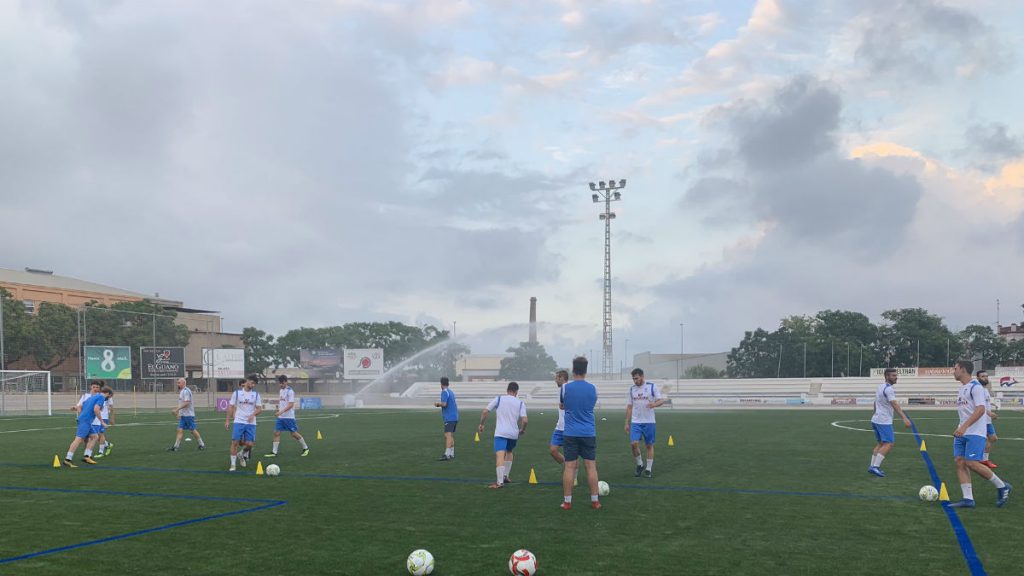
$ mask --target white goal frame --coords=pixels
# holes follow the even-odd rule
[[[52,376],[50,371],[34,370],[0,370],[0,415],[9,415],[8,407],[13,405],[13,403],[20,394],[16,395],[7,392],[10,383],[35,375],[45,375],[46,387],[46,411],[48,416],[53,416],[52,407],[53,398],[52,385]],[[29,407],[29,395],[27,386],[24,393],[25,402],[25,413],[30,412]]]

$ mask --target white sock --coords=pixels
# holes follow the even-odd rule
[[[449,455],[454,458],[455,450],[454,446],[449,449]]]
[[[304,441],[304,437],[300,437],[299,440],[300,445],[304,450],[308,449],[308,444],[307,446],[305,439]]]
[[[988,461],[989,459],[989,453],[987,452],[986,451],[983,455],[983,459],[984,461]]]
[[[90,449],[86,449],[84,452],[84,456],[87,457],[91,457],[93,453],[94,452]]]
[[[180,440],[177,440],[177,438],[174,444],[174,448],[179,448],[180,446]]]
[[[275,454],[279,453],[278,452],[280,442],[273,442],[272,445],[272,452]]]
[[[881,466],[884,459],[885,459],[885,455],[880,453],[879,452],[876,456],[876,461],[875,465],[876,467],[880,467]]]
[[[973,500],[973,489],[972,484],[968,483],[966,484],[961,484],[961,488],[964,499]]]
[[[230,458],[232,467],[236,466],[237,460],[237,455],[231,455]]]
[[[74,452],[67,452],[66,457],[67,460],[73,460],[74,456]]]
[[[646,469],[648,472],[652,471],[653,461],[653,459],[648,459],[646,465]]]
[[[876,466],[877,453],[873,453],[871,457],[869,467],[873,467],[872,468]]]
[[[198,444],[200,447],[204,447],[205,445],[205,444],[201,436],[198,439]]]
[[[599,496],[595,494],[591,495],[591,500],[592,502],[596,502],[599,500]]]
[[[635,455],[635,461],[637,466],[642,466],[643,464],[643,460],[642,456],[638,454],[639,455]]]
[[[1001,489],[1005,487],[1005,484],[997,475],[993,474],[990,480],[997,489]]]
[[[455,454],[452,453],[454,452],[452,448],[446,448],[445,452],[445,456],[450,457],[451,457]]]
[[[496,472],[497,482],[495,482],[499,485],[503,485],[504,476],[504,472],[505,468],[503,466],[501,467],[496,467]]]
[[[99,451],[102,452],[106,449],[107,445],[106,441],[99,446]],[[987,457],[986,458],[987,460]]]
[[[507,460],[504,464],[504,476],[506,477],[510,477],[510,475],[512,467],[512,462],[508,461]]]
[[[571,495],[567,496],[564,496],[564,502],[567,503],[571,503],[572,497]]]

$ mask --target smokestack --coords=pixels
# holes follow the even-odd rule
[[[532,345],[537,343],[537,336],[536,325],[537,321],[536,312],[536,307],[537,297],[531,297],[530,300],[529,332],[529,341]]]

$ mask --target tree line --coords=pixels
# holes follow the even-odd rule
[[[773,332],[761,328],[745,332],[744,339],[728,354],[727,375],[733,378],[868,376],[872,367],[935,367],[948,366],[958,358],[972,359],[987,368],[1024,363],[1024,341],[1008,342],[998,336],[989,325],[973,324],[957,332],[950,331],[941,317],[920,308],[904,308],[884,311],[881,316],[884,322],[877,326],[863,313],[840,310],[823,310],[812,316],[800,315],[784,318]]]

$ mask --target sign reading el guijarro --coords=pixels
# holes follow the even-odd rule
[[[140,365],[141,379],[156,379],[185,377],[186,373],[184,358],[184,347],[140,347]]]
[[[119,379],[130,380],[132,376],[131,371],[131,352],[129,346],[85,346],[86,366],[86,377],[90,379]]]

